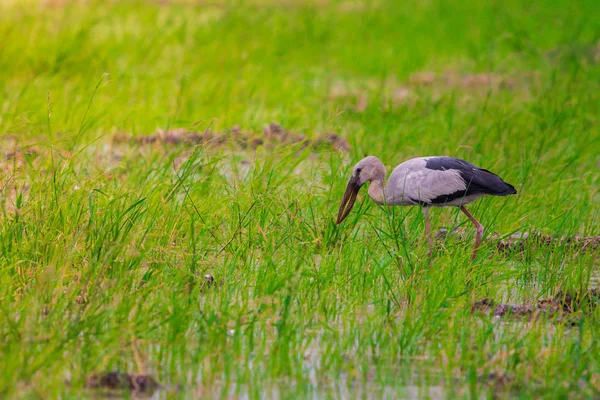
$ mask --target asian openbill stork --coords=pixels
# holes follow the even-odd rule
[[[352,209],[361,186],[370,181],[368,195],[378,204],[408,206],[417,205],[422,207],[426,223],[426,233],[430,246],[432,245],[428,207],[438,207],[457,206],[476,226],[477,234],[472,259],[475,259],[485,229],[464,206],[485,195],[504,196],[518,193],[515,188],[490,171],[479,168],[461,159],[443,156],[435,156],[415,158],[403,162],[394,169],[385,187],[386,170],[382,162],[376,156],[368,156],[355,165],[352,176],[349,181],[340,206],[337,219],[338,225],[344,220]]]

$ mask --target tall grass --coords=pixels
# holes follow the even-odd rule
[[[335,225],[334,217],[353,163],[368,153],[379,156],[389,168],[412,156],[442,154],[461,157],[498,173],[520,191],[517,197],[482,199],[470,208],[487,228],[486,236],[534,230],[557,236],[598,235],[600,162],[598,33],[600,8],[593,2],[457,2],[441,1],[398,5],[394,2],[217,2],[213,3],[93,2],[52,7],[15,3],[0,5],[0,130],[2,137],[2,215],[0,219],[0,395],[4,398],[75,398],[92,395],[82,389],[88,374],[115,369],[150,373],[172,389],[161,392],[163,397],[381,397],[487,397],[517,393],[523,397],[595,397],[600,393],[598,309],[584,308],[574,322],[499,320],[471,315],[471,302],[485,297],[529,304],[562,291],[584,292],[597,274],[597,254],[566,246],[528,246],[523,253],[499,253],[489,240],[471,264],[472,228],[456,209],[433,210],[433,227],[466,227],[467,239],[447,238],[429,260],[421,212],[413,208],[383,208],[371,203],[365,195],[342,226]],[[350,152],[282,145],[245,150],[233,145],[170,145],[113,141],[119,135],[136,137],[153,133],[157,128],[224,131],[237,124],[257,137],[271,120],[310,138],[332,131],[348,140]],[[485,381],[491,372],[512,377],[505,388]],[[484,74],[495,83],[477,83]]]

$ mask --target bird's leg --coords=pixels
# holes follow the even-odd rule
[[[433,250],[433,239],[431,235],[431,231],[429,213],[429,209],[426,207],[422,207],[422,211],[424,216],[425,222],[425,230],[429,248],[429,257],[431,257]]]
[[[478,248],[481,242],[483,235],[484,231],[484,227],[469,213],[465,207],[461,205],[460,210],[475,224],[477,232],[476,241],[474,249],[472,256],[472,260],[474,260],[476,256]]]

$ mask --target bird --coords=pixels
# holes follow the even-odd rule
[[[476,228],[476,240],[471,259],[475,260],[485,229],[478,220],[464,206],[486,195],[497,196],[505,196],[517,194],[516,189],[497,175],[485,169],[480,168],[462,159],[446,156],[432,156],[413,158],[398,165],[392,172],[386,185],[386,170],[384,165],[376,156],[366,156],[355,165],[341,202],[337,218],[337,224],[341,223],[349,214],[353,207],[360,188],[369,181],[368,194],[376,204],[391,206],[420,206],[424,213],[426,234],[430,247],[430,255],[432,250],[432,243],[429,213],[430,207],[458,207],[472,221]]]

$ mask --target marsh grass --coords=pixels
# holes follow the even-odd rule
[[[165,387],[160,397],[494,397],[598,397],[600,390],[599,308],[585,303],[573,325],[544,319],[533,321],[496,320],[471,314],[471,302],[483,298],[528,303],[566,291],[583,293],[597,275],[597,254],[566,246],[529,246],[524,252],[502,253],[487,239],[475,263],[470,263],[473,229],[453,208],[433,211],[433,227],[466,228],[467,239],[446,238],[429,260],[421,212],[414,208],[383,208],[369,202],[365,191],[345,223],[337,227],[334,217],[353,163],[366,154],[377,154],[390,169],[410,156],[440,154],[458,156],[496,172],[517,188],[519,196],[479,200],[470,209],[487,227],[486,237],[536,229],[555,236],[598,235],[600,71],[598,61],[599,8],[592,2],[514,2],[501,3],[436,1],[399,6],[392,2],[272,2],[158,3],[137,1],[72,3],[51,7],[12,2],[0,4],[0,131],[2,135],[2,210],[0,235],[0,394],[6,398],[75,398],[94,395],[83,387],[89,374],[112,370],[153,374]],[[136,136],[174,128],[223,131],[237,124],[257,134],[271,121],[312,138],[327,131],[341,134],[352,146],[349,153],[291,145],[245,150],[232,146],[147,145],[112,141],[120,133]]]

